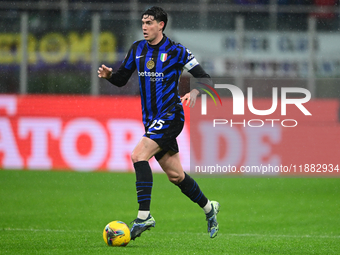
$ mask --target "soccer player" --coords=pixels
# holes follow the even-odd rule
[[[159,7],[153,7],[142,13],[142,28],[144,39],[133,43],[120,68],[115,72],[103,64],[98,71],[98,77],[106,79],[114,85],[120,87],[125,85],[136,68],[138,72],[144,126],[145,133],[133,151],[131,157],[135,168],[137,197],[140,209],[131,229],[131,239],[133,240],[146,230],[155,226],[155,220],[150,213],[151,192],[153,184],[153,176],[148,161],[154,156],[171,182],[178,186],[184,194],[204,210],[208,224],[208,233],[212,239],[217,235],[219,228],[216,216],[219,211],[220,206],[218,202],[208,200],[194,179],[184,172],[180,160],[176,138],[182,130],[184,123],[183,101],[192,108],[195,104],[198,90],[194,89],[180,98],[177,87],[183,69],[187,70],[196,78],[210,78],[199,64],[192,53],[185,47],[169,39],[163,32],[167,23],[167,13]]]

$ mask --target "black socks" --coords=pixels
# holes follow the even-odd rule
[[[191,199],[192,201],[196,203],[202,208],[207,204],[208,200],[200,189],[196,181],[188,175],[185,172],[185,177],[181,183],[177,184],[177,185],[185,195]]]
[[[135,163],[134,162],[134,166],[136,175],[136,186],[137,198],[139,205],[139,211],[150,211],[151,195],[152,188],[153,184],[153,178],[151,169],[148,161],[140,161]],[[189,197],[192,201],[196,203],[202,208],[208,204],[208,200],[203,193],[195,180],[185,173],[185,177],[181,183],[176,185],[181,189],[182,193]]]
[[[137,197],[139,205],[139,211],[150,211],[151,195],[152,188],[153,184],[153,178],[151,169],[149,165],[148,161],[141,161],[134,163],[134,165],[136,176],[136,185]]]

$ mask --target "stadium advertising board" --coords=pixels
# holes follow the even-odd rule
[[[309,57],[310,47],[309,41],[310,35],[306,32],[267,32],[259,31],[255,32],[245,31],[242,45],[243,47],[242,55],[247,59],[272,60],[285,60],[289,59],[294,60],[304,60]],[[238,38],[238,34],[233,31],[226,31],[222,33],[219,31],[205,31],[204,33],[197,31],[175,30],[173,34],[184,45],[190,45],[190,50],[197,53],[201,52],[205,55],[216,56],[222,56],[228,58],[238,58],[240,53],[237,44]],[[331,33],[325,33],[319,32],[315,35],[314,42],[314,50],[317,58],[338,57],[337,53],[334,55],[335,52],[339,52],[340,46],[338,42],[340,39],[340,35]]]
[[[141,120],[140,105],[140,99],[135,97],[101,97],[79,96],[7,96],[1,95],[0,100],[0,168],[15,169],[40,169],[44,170],[57,169],[66,169],[78,171],[132,171],[133,167],[130,158],[131,152],[144,133],[144,128]],[[179,139],[179,144],[183,152],[182,162],[185,168],[189,169],[189,141],[188,128],[185,128]],[[161,170],[157,162],[153,159],[150,163],[155,172]]]
[[[196,57],[201,60],[203,59],[204,68],[210,74],[216,76],[235,75],[237,72],[235,62],[242,61],[242,72],[244,76],[267,77],[306,77],[308,74],[308,62],[312,56],[315,63],[315,72],[320,77],[333,77],[340,75],[340,65],[338,52],[340,52],[339,35],[332,33],[324,33],[318,32],[315,36],[313,53],[311,53],[311,48],[310,35],[306,32],[265,32],[259,31],[253,32],[245,31],[243,41],[243,51],[238,51],[238,40],[239,34],[232,31],[210,31],[200,32],[175,30],[173,34],[176,39],[184,45],[190,45],[190,50],[195,53]]]
[[[186,125],[178,139],[183,167],[192,173],[198,170],[198,166],[210,164],[216,168],[224,166],[239,170],[244,166],[244,172],[229,172],[233,175],[299,175],[318,176],[325,175],[334,176],[339,175],[340,144],[336,141],[340,135],[340,126],[338,118],[339,104],[338,100],[311,100],[305,106],[312,116],[304,115],[299,108],[292,104],[287,106],[287,115],[282,117],[280,106],[269,116],[256,116],[246,107],[243,115],[233,115],[233,100],[229,98],[222,98],[222,105],[216,105],[213,99],[207,98],[207,115],[202,115],[200,98],[196,106],[189,111],[185,106]],[[0,95],[0,169],[28,169],[90,171],[133,171],[130,154],[144,132],[140,110],[140,99],[136,97],[101,97],[79,96],[30,96]],[[253,106],[257,109],[269,109],[272,104],[272,99],[253,99]],[[153,158],[150,165],[154,171],[162,171]],[[223,122],[213,124],[213,119],[223,119]],[[212,111],[218,108],[224,111]],[[278,106],[282,102],[278,98]]]
[[[66,34],[58,32],[51,32],[43,34],[39,36],[32,34],[28,34],[28,63],[31,65],[42,65],[57,64],[65,62],[70,64],[74,64],[80,62],[87,63],[91,63],[92,40],[92,36],[90,32],[86,33],[80,33],[76,31],[71,31]],[[21,35],[17,33],[0,33],[0,52],[1,56],[0,61],[0,65],[19,65],[22,57],[20,49],[21,45]],[[111,63],[117,61],[116,50],[117,42],[114,33],[104,31],[99,34],[99,60]]]

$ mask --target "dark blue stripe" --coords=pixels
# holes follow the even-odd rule
[[[193,193],[194,193],[196,189],[197,183],[195,182],[193,187],[192,188],[189,192],[189,196]]]
[[[150,194],[142,195],[138,195],[138,197],[144,197],[142,196],[147,197],[147,196],[151,197],[151,192]]]
[[[168,102],[173,101],[175,100],[173,100],[175,97],[175,93],[172,93],[165,101],[164,99],[164,104],[165,106]]]
[[[146,41],[144,40],[143,40],[138,44],[136,52],[136,56],[144,56],[138,59],[140,60],[136,60],[137,69],[139,72],[143,72],[145,71],[145,67],[144,69],[146,54],[148,49],[146,45]],[[143,118],[143,122],[145,125],[145,122],[148,117],[146,109],[146,104],[147,104],[146,100],[145,81],[145,77],[143,76],[139,76],[139,82],[141,98],[142,110]]]
[[[170,120],[174,120],[175,116],[175,114],[172,114],[172,115],[166,118],[163,119]]]
[[[153,118],[153,112],[152,105],[153,107],[152,90],[152,85],[150,79],[151,78],[150,76],[146,76],[145,78],[145,82],[144,87],[145,85],[146,99],[146,109],[148,114],[148,118],[151,119]],[[152,59],[154,50],[150,47],[148,47],[148,51],[145,59],[144,70],[147,72],[155,72],[157,71],[156,68],[152,68],[151,70],[146,67],[147,62]],[[155,60],[152,61],[155,62]]]
[[[165,134],[158,134],[156,135],[150,135],[150,138],[152,139],[163,138],[161,137]]]
[[[144,199],[138,200],[138,202],[144,201],[151,200],[151,198],[148,198]]]
[[[195,202],[199,201],[200,197],[201,198],[203,194],[201,191],[196,198],[194,200]],[[199,197],[199,198],[198,199],[198,197]]]

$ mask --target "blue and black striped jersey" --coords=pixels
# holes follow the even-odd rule
[[[136,69],[138,73],[143,117],[143,123],[146,124],[160,116],[177,104],[181,104],[180,97],[178,93],[178,85],[179,79],[182,73],[183,69],[190,70],[199,64],[192,53],[185,47],[171,40],[164,35],[160,43],[156,45],[149,45],[146,40],[137,41],[132,45],[121,66],[117,72],[112,75],[126,74],[124,80],[127,80]],[[114,77],[108,80],[112,82],[119,77]]]

